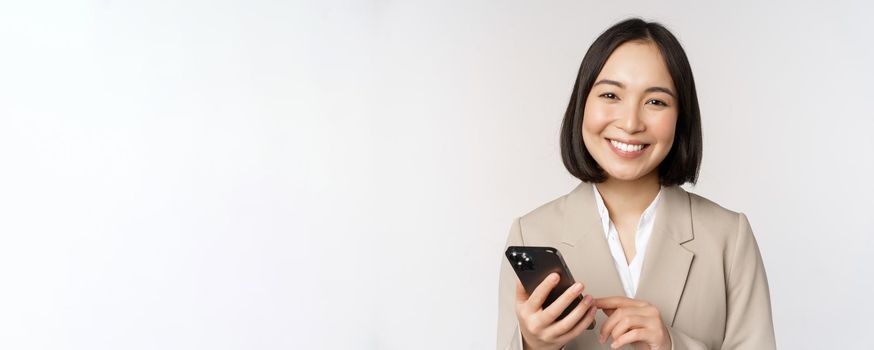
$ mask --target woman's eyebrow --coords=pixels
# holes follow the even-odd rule
[[[606,79],[602,79],[597,82],[593,84],[593,87],[598,85],[601,84],[607,84],[614,85],[620,88],[623,88],[624,90],[624,84],[623,84],[620,82],[612,80]]]
[[[670,89],[662,87],[654,86],[656,87],[651,87],[647,88],[644,92],[646,93],[653,92],[662,92],[667,94],[674,98],[676,98],[676,96]]]
[[[646,93],[653,92],[662,92],[667,94],[676,99],[675,93],[668,88],[656,86],[647,88],[644,92]],[[605,84],[614,85],[620,88],[624,89],[625,85],[622,83],[614,80],[606,79],[602,79],[597,82],[593,84],[593,87],[601,84]]]

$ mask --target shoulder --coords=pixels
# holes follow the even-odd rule
[[[739,212],[728,209],[718,204],[712,200],[695,193],[687,192],[690,200],[690,209],[692,212],[693,218],[706,219],[707,221],[717,225],[723,226],[727,224],[736,224],[739,215],[741,215]]]
[[[525,213],[516,217],[511,228],[510,241],[515,242],[521,242],[527,245],[535,244],[546,245],[574,240],[576,235],[587,226],[588,221],[596,222],[593,217],[597,217],[593,189],[590,183],[581,182],[569,192],[557,197],[537,206]]]
[[[741,236],[752,236],[752,231],[748,220],[745,214],[739,211],[728,209],[705,197],[688,191],[690,201],[690,209],[692,217],[693,229],[696,240],[717,241],[726,249],[731,251],[733,246],[737,245],[737,241],[744,238]]]
[[[568,198],[572,192],[560,196],[540,205],[518,217],[518,224],[522,230],[535,228],[548,230],[557,226],[565,216],[568,210]]]

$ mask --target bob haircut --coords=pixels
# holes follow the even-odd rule
[[[658,166],[659,183],[664,186],[681,185],[687,182],[696,183],[702,156],[702,136],[699,106],[692,72],[686,54],[676,37],[659,23],[645,21],[638,18],[630,18],[614,25],[601,34],[592,44],[583,58],[567,109],[561,127],[560,140],[562,159],[567,170],[574,176],[585,182],[601,183],[607,179],[607,175],[585,147],[582,135],[582,128],[586,100],[595,81],[608,58],[617,47],[626,42],[633,41],[645,41],[653,43],[658,47],[667,67],[676,89],[678,114],[674,140],[670,151]]]

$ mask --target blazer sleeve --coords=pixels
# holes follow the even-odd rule
[[[727,280],[727,308],[725,336],[720,349],[776,349],[768,283],[760,252],[747,217],[742,213],[738,213],[738,229],[732,249],[727,251],[732,255]],[[679,350],[708,349],[705,344],[676,329],[668,328],[674,349]]]
[[[722,349],[775,349],[776,345],[772,317],[769,288],[767,278],[759,248],[747,218],[743,213],[739,213],[739,227],[732,259],[732,263],[728,277],[728,301],[725,337],[722,344]]]
[[[507,247],[524,245],[522,239],[521,232],[520,219],[516,218],[513,222],[504,248],[501,252],[501,260],[499,277],[498,296],[498,318],[497,341],[497,350],[518,350],[523,348],[521,334],[518,327],[518,322],[515,311],[515,285],[518,279],[509,263],[503,254]]]

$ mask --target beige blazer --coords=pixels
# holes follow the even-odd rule
[[[687,192],[679,186],[662,188],[662,198],[657,208],[653,232],[647,249],[635,299],[644,300],[656,306],[671,336],[674,349],[775,349],[775,342],[767,278],[757,244],[746,216],[726,209],[700,196]],[[621,280],[615,268],[599,218],[591,183],[581,183],[573,191],[541,206],[515,220],[512,225],[505,245],[552,246],[560,251],[574,278],[586,286],[585,292],[595,297],[624,296]],[[515,309],[515,285],[518,279],[502,251],[499,287],[497,350],[522,349]],[[609,349],[610,340],[603,345],[597,342],[598,333],[607,316],[599,311],[596,317],[597,327],[585,332],[566,345],[566,349]]]

